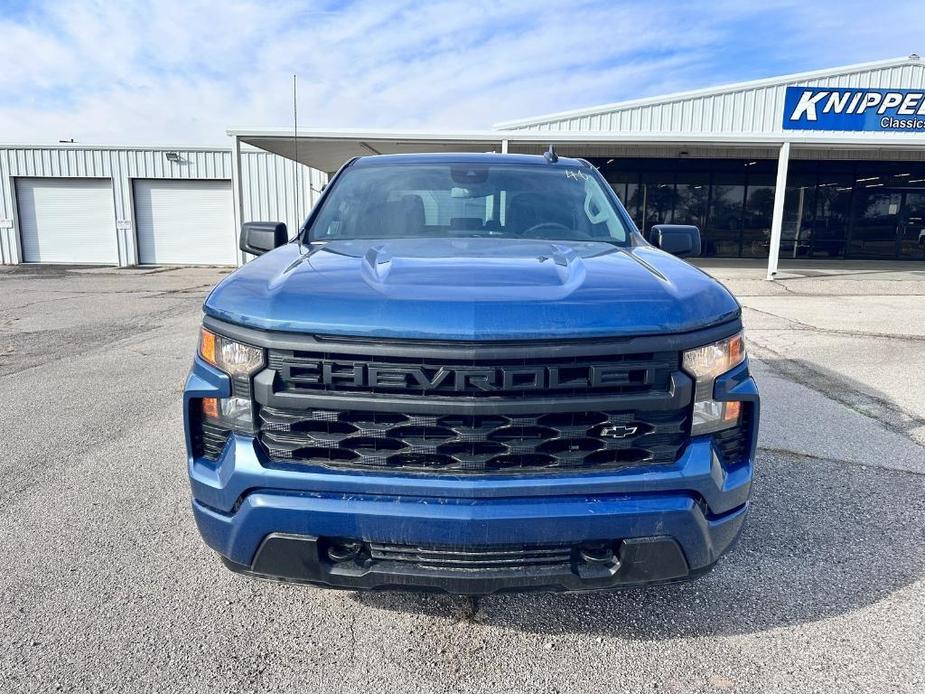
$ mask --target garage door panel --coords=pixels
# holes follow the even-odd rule
[[[18,178],[15,182],[23,259],[27,262],[90,264],[118,264],[118,258],[112,186],[108,179],[48,178]]]
[[[134,181],[134,197],[139,264],[233,265],[236,261],[236,248],[231,186],[229,181],[165,180],[139,180]]]

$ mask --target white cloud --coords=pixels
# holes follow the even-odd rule
[[[305,127],[378,127],[481,128],[502,120],[736,80],[892,56],[914,50],[925,11],[920,3],[879,7],[877,21],[870,22],[867,3],[799,3],[794,0],[768,0],[760,5],[724,0],[703,5],[679,2],[605,2],[546,0],[391,2],[358,1],[350,3],[233,1],[226,3],[172,0],[115,3],[69,0],[40,4],[21,15],[0,20],[0,142],[52,142],[69,136],[88,143],[226,144],[224,129],[233,126],[287,126],[291,121],[291,73],[300,74],[300,123]]]

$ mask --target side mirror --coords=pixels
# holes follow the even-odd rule
[[[650,242],[657,247],[679,257],[692,257],[701,255],[701,240],[700,233],[697,227],[688,225],[659,224],[652,227],[649,238]]]
[[[286,224],[281,222],[247,222],[242,225],[239,245],[241,250],[254,255],[260,255],[276,248],[288,242],[288,233]]]

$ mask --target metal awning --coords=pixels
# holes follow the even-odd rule
[[[274,153],[324,172],[333,173],[346,161],[354,157],[375,154],[438,152],[509,152],[541,154],[551,142],[562,155],[579,157],[608,156],[618,148],[659,148],[674,147],[683,150],[694,148],[733,151],[739,149],[767,149],[767,157],[775,157],[783,142],[789,141],[794,150],[840,149],[898,151],[921,150],[925,142],[865,137],[856,134],[790,133],[786,135],[737,134],[733,135],[669,133],[575,132],[528,130],[494,130],[449,132],[378,130],[300,130],[297,137],[288,129],[229,129],[227,133],[240,143]]]
[[[291,131],[279,130],[229,130],[228,134],[238,138],[242,143],[271,152],[327,173],[335,172],[345,162],[353,157],[380,154],[435,152],[502,152],[503,135],[494,131],[441,133],[393,131],[362,131],[300,130],[297,138]]]

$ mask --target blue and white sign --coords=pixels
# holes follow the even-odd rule
[[[925,91],[815,87],[796,87],[786,88],[783,128],[791,130],[868,131],[890,131],[925,132]]]

